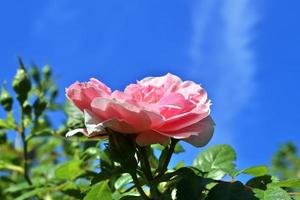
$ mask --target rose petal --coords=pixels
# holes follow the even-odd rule
[[[166,145],[169,141],[169,137],[167,137],[156,132],[151,130],[150,130],[138,134],[136,138],[136,143],[140,145],[141,146],[145,146],[153,144],[159,143],[163,145]]]
[[[104,125],[99,121],[103,121],[104,120],[100,120],[94,115],[89,111],[88,110],[84,110],[84,121],[88,137],[89,136],[94,136],[101,133],[106,132],[105,129],[106,128],[102,126]]]
[[[105,85],[105,84],[98,80],[94,78],[91,78],[90,80],[90,84],[96,86],[96,89],[97,87],[100,91],[101,90],[108,95],[112,94],[111,93],[111,89]]]
[[[66,137],[70,137],[73,136],[78,133],[87,133],[86,129],[82,128],[77,128],[79,129],[76,129],[69,131],[66,133]]]
[[[97,97],[108,97],[110,94],[110,88],[109,88],[104,84],[96,79],[91,78],[89,82],[87,82],[81,83],[77,82],[73,84],[68,88],[66,90],[66,96],[82,111],[85,109],[90,109],[90,105],[93,99]]]
[[[214,124],[211,118],[210,117],[206,117],[206,118],[202,120],[187,127],[174,131],[166,131],[164,132],[155,130],[158,132],[163,135],[170,137],[172,137],[178,139],[182,139],[187,138],[193,135],[198,135],[201,130],[203,129],[203,125],[204,125],[209,122],[208,121],[212,123],[214,126]]]
[[[189,112],[194,108],[196,107],[196,105],[190,101],[186,99],[185,99],[183,95],[179,93],[170,93],[162,98],[158,103],[160,108],[160,114],[164,116],[167,119],[172,117],[177,116],[181,114]]]
[[[164,123],[165,121],[164,117],[159,114],[156,112],[145,110],[143,111],[147,114],[151,121],[151,128],[154,129],[152,128],[157,128],[161,127]]]
[[[197,147],[201,147],[206,145],[209,142],[213,135],[214,130],[214,126],[215,124],[211,117],[208,117],[194,125],[194,130],[191,130],[192,134],[193,133],[189,138],[183,139],[187,142]],[[195,132],[192,132],[193,131]],[[198,134],[195,134],[196,133]]]
[[[169,73],[164,76],[158,77],[149,77],[145,78],[138,82],[138,84],[143,85],[141,86],[146,86],[150,85],[160,88],[158,87],[163,87],[166,93],[167,92],[172,92],[176,90],[178,86],[182,81],[180,78],[172,74]]]
[[[98,139],[102,139],[107,137],[107,135],[103,135],[103,133],[96,135],[98,134],[92,135],[88,135],[87,130],[82,128],[78,129],[76,129],[69,131],[66,135],[66,137],[70,137],[73,136],[78,133],[82,133],[83,134],[89,138]]]
[[[92,112],[97,116],[104,119],[116,119],[120,121],[126,122],[129,125],[134,128],[134,132],[139,132],[143,131],[148,130],[151,128],[151,121],[148,116],[144,111],[137,107],[128,103],[123,102],[119,102],[115,100],[111,99],[101,98],[97,98],[92,101],[91,108],[92,106]]]

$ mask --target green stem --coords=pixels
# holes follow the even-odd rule
[[[157,188],[157,184],[153,184],[152,182],[153,180],[153,176],[151,171],[151,167],[149,163],[147,152],[146,148],[144,147],[139,147],[138,145],[138,152],[140,155],[139,157],[141,162],[142,168],[143,171],[146,177],[148,183],[150,187],[150,189],[151,197],[155,197],[153,198],[158,199],[160,195],[160,193]]]
[[[142,188],[137,176],[136,175],[135,173],[130,173],[131,176],[135,185],[135,186],[140,194],[143,198],[143,199],[147,200],[150,200],[148,196],[147,196]]]
[[[24,115],[22,107],[21,110],[21,123],[20,121],[21,127],[19,131],[21,136],[21,137],[23,145],[23,151],[24,165],[23,163],[24,171],[24,177],[28,184],[31,185],[32,185],[32,182],[29,176],[28,159],[28,150],[26,138],[25,131],[24,122],[23,124],[24,119]]]
[[[153,179],[153,175],[152,174],[151,169],[148,158],[147,153],[145,147],[138,147],[138,148],[140,155],[139,157],[141,162],[142,168],[142,169],[144,172],[146,177],[149,181]]]
[[[158,178],[164,175],[168,168],[169,163],[171,159],[173,153],[176,145],[178,141],[177,139],[173,139],[172,137],[171,142],[171,143],[167,152],[166,151],[166,156],[164,160],[163,159],[163,164],[161,168],[161,169],[156,177],[157,178]]]

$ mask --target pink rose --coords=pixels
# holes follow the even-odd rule
[[[165,144],[171,138],[182,139],[196,146],[202,146],[206,145],[212,136],[214,129],[214,123],[210,116],[210,101],[205,90],[199,85],[191,81],[182,81],[179,77],[170,74],[160,77],[149,77],[137,82],[136,84],[130,84],[123,92],[117,90],[111,93],[110,89],[98,80],[92,79],[86,83],[75,83],[66,90],[67,96],[78,108],[84,112],[86,129],[78,129],[68,132],[67,137],[75,134],[81,132],[90,137],[95,136],[100,136],[106,134],[105,128],[109,128],[115,131],[125,134],[131,134],[136,140],[138,144],[143,146],[155,143]]]

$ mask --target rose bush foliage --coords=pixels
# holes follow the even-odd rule
[[[236,154],[230,145],[223,144],[210,147],[204,147],[213,135],[214,123],[210,115],[210,101],[204,88],[191,81],[183,81],[177,76],[170,74],[160,77],[150,77],[129,85],[122,91],[113,91],[101,82],[95,79],[82,83],[76,82],[65,90],[69,100],[64,106],[56,102],[58,91],[52,76],[51,68],[46,66],[41,70],[35,66],[27,70],[20,59],[20,66],[10,88],[7,83],[2,85],[0,100],[4,116],[0,120],[0,199],[48,199],[94,199],[109,200],[113,199],[130,200],[152,199],[157,200],[207,200],[223,199],[228,200],[244,200],[253,199],[272,200],[299,199],[300,180],[295,177],[281,181],[270,173],[266,166],[256,166],[245,169],[237,169],[235,164]],[[185,165],[184,161],[170,164],[171,157],[184,152],[181,140],[199,148],[199,155],[195,158],[192,166]],[[59,113],[65,113],[65,120],[58,126],[58,120],[52,121],[53,117],[58,117]],[[242,173],[250,177],[248,181],[237,181]],[[66,138],[77,133],[84,133]],[[56,112],[55,116],[50,112]]]

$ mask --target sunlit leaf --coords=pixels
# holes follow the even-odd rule
[[[127,185],[127,184],[132,182],[132,180],[131,176],[127,173],[126,174],[122,174],[117,180],[115,183],[115,188],[118,190],[122,188]]]
[[[251,175],[254,176],[261,176],[266,175],[269,171],[267,167],[265,166],[254,166],[246,169],[240,170],[238,170],[235,174],[234,172],[234,176],[236,176],[242,173],[245,174]]]
[[[254,189],[255,196],[260,200],[291,200],[291,198],[287,192],[281,188],[280,187],[272,186],[268,186],[267,190],[264,191],[259,189]]]
[[[286,180],[283,180],[278,182],[274,182],[269,185],[273,186],[282,187],[297,188],[300,188],[300,179],[290,179]]]
[[[108,185],[108,183],[107,181],[103,181],[94,185],[84,198],[84,200],[95,200],[99,199],[104,200],[112,200],[112,194]]]
[[[212,178],[219,179],[223,177],[226,174],[233,170],[235,167],[234,161],[236,160],[236,154],[232,147],[228,145],[222,144],[224,145],[219,145],[211,147],[208,148],[201,152],[194,161],[194,166],[201,170],[203,172],[207,172],[207,177]]]
[[[55,172],[55,176],[60,179],[67,179],[72,180],[79,176],[80,175],[84,172],[81,167],[82,163],[82,161],[78,160],[73,160],[69,161],[59,165],[56,169]]]

